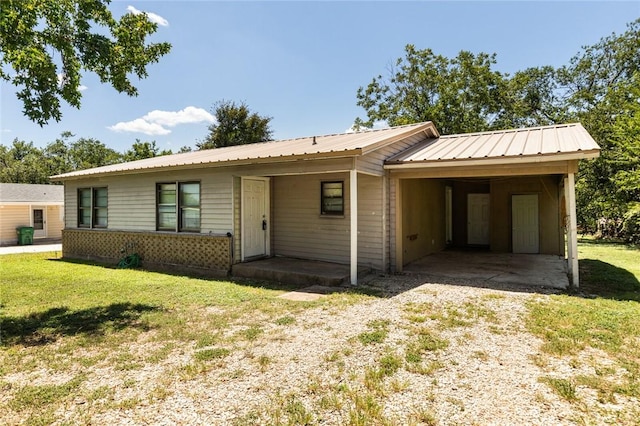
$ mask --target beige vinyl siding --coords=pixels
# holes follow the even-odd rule
[[[20,226],[31,226],[30,213],[30,205],[5,205],[0,207],[0,244],[7,245],[17,243],[17,235],[16,228]]]
[[[443,181],[434,179],[408,179],[402,181],[402,223],[403,261],[404,265],[429,254],[441,251],[445,248],[445,194],[444,196],[445,186]]]
[[[46,223],[47,234],[47,238],[55,238],[57,239],[62,237],[62,230],[64,226],[64,210],[63,206],[47,206],[46,217],[47,225]]]
[[[350,257],[350,236],[349,175],[345,173],[281,177],[273,178],[273,238],[272,253],[277,255],[348,264]],[[358,174],[359,211],[358,256],[358,264],[379,270],[383,270],[383,229],[382,178],[374,177]],[[320,187],[322,181],[338,181],[344,181],[345,215],[338,217],[328,217],[320,215]]]
[[[345,173],[332,174],[278,177],[273,179],[273,236],[272,253],[276,255],[342,263],[348,263],[350,254],[349,247],[349,175]],[[345,216],[328,217],[320,215],[320,181],[344,180]]]
[[[362,156],[356,158],[357,170],[363,172],[380,176],[384,175],[383,165],[385,160],[427,139],[426,136],[422,133],[410,137],[379,149]]]
[[[385,270],[386,267],[384,259],[384,222],[383,177],[376,177],[362,174],[358,174],[358,263],[376,270]]]
[[[65,182],[66,226],[70,228],[77,228],[77,189],[84,187],[108,187],[108,229],[121,230],[154,231],[156,227],[156,184],[162,182],[187,181],[199,181],[201,185],[201,233],[224,234],[233,231],[232,204],[232,176],[228,173],[222,173],[208,169],[199,169],[190,171],[153,173],[107,177],[93,180],[89,179],[69,181]]]
[[[77,187],[78,189],[77,181],[70,181],[64,183],[64,228],[77,228]]]

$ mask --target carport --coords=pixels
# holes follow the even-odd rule
[[[599,156],[599,147],[579,123],[535,128],[445,136],[427,141],[388,159],[384,164],[390,175],[391,265],[393,270],[401,271],[410,263],[429,255],[446,249],[481,250],[496,253],[543,255],[567,258],[567,269],[571,286],[578,287],[577,233],[575,203],[575,178],[580,160]]]

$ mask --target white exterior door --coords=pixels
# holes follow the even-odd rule
[[[268,237],[270,224],[268,214],[269,209],[268,186],[268,179],[262,178],[243,178],[242,183],[242,258],[243,259],[259,256],[264,256],[269,254],[269,241]]]
[[[47,236],[46,227],[46,207],[32,207],[32,222],[34,231],[33,238],[44,238]]]
[[[489,245],[490,241],[489,231],[490,217],[490,194],[483,194],[468,194],[467,203],[467,243],[470,245]]]
[[[538,197],[537,193],[529,195],[512,195],[512,247],[513,253],[539,253],[539,228]]]

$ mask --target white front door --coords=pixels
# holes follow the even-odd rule
[[[533,194],[529,195],[512,195],[512,247],[513,253],[539,253],[539,226],[538,203],[538,194]]]
[[[490,217],[490,194],[481,193],[479,194],[468,194],[467,203],[468,210],[467,219],[467,243],[470,245],[489,245],[490,241],[489,231]]]
[[[34,231],[33,238],[44,238],[47,236],[46,227],[46,207],[32,207],[32,222]]]
[[[269,206],[268,189],[268,179],[264,178],[243,178],[242,185],[242,259],[268,255],[269,242],[268,238],[270,225],[268,215]]]

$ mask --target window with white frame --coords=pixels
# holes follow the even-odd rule
[[[157,230],[180,232],[200,232],[200,182],[167,182],[167,183],[157,183]]]
[[[96,188],[78,188],[78,227],[83,228],[106,228],[108,223],[108,192],[106,187],[100,187]]]

